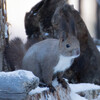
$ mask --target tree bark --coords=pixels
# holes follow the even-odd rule
[[[7,26],[7,8],[6,8],[6,0],[0,0],[0,71],[4,70],[5,69],[5,65],[6,65],[5,59],[4,59],[4,50],[6,45],[8,44],[8,40],[9,40],[9,35],[8,35],[8,26]],[[7,66],[6,66],[7,67]],[[7,68],[6,69],[7,69]]]
[[[2,7],[3,0],[0,0],[0,71],[2,71],[3,61],[3,57],[4,43],[4,25],[3,20]]]

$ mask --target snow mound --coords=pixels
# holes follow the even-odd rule
[[[72,100],[88,100],[86,98],[82,97],[79,95],[73,92],[70,93],[71,99]]]
[[[32,89],[36,88],[38,86],[39,82],[39,78],[35,76],[32,72],[23,70],[16,70],[18,71],[6,72],[0,72],[0,92],[5,93],[24,93],[28,92]]]
[[[18,78],[27,77],[29,79],[31,79],[35,77],[36,77],[32,72],[24,70],[15,70],[17,71],[7,72],[0,72],[0,77],[20,77]]]
[[[33,96],[31,95],[38,93],[43,93],[41,92],[46,91],[50,88],[45,87],[41,88],[42,87],[38,87],[34,89],[32,89],[29,93],[29,95]]]
[[[82,83],[78,84],[69,84],[70,87],[72,91],[76,92],[80,92],[88,90],[91,90],[100,89],[100,86],[94,84],[86,83]]]

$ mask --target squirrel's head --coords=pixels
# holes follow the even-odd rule
[[[69,21],[70,22],[65,24],[67,24],[65,29],[67,29],[67,31],[63,29],[62,33],[63,31],[63,33],[60,34],[60,41],[59,45],[61,54],[67,56],[74,58],[78,57],[80,54],[80,47],[79,40],[77,38],[77,32],[75,26],[74,20],[73,19]]]
[[[71,35],[69,35],[67,39],[60,39],[59,45],[60,53],[61,55],[70,57],[75,58],[79,56],[80,54],[80,45],[78,40],[75,36]]]
[[[52,23],[54,31],[55,38],[56,37],[60,39],[59,47],[60,45],[60,51],[62,55],[76,57],[80,55],[80,47],[79,42],[77,38],[77,33],[74,20],[73,16],[70,14],[71,13],[67,11],[68,6],[66,5],[62,6],[64,7],[58,7],[55,12],[52,18]]]

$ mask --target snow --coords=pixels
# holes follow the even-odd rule
[[[99,89],[100,91],[100,86],[94,84],[86,83],[81,83],[79,84],[69,84],[70,89],[71,87],[71,91],[70,95],[72,100],[88,100],[86,98],[82,97],[76,93],[90,90],[98,90]],[[43,93],[41,92],[45,91],[49,89],[45,87],[46,88],[42,88],[38,87],[36,89],[29,92],[29,95],[33,96],[31,95],[38,93]],[[58,84],[57,77],[52,83],[52,84],[55,88]],[[100,96],[99,95],[97,99],[93,99],[96,100],[100,100]],[[48,100],[52,100],[49,98],[48,96]],[[67,82],[68,82],[67,78],[66,81]]]
[[[32,89],[29,93],[29,95],[32,95],[38,93],[42,93],[42,92],[47,90],[50,89],[46,87],[40,88],[42,87],[38,87],[34,89]]]
[[[100,89],[100,86],[94,84],[86,83],[81,83],[79,84],[69,84],[70,87],[72,91],[76,92],[80,92],[88,90]]]
[[[56,77],[52,82],[52,84],[55,88],[58,84],[58,82]]]
[[[5,92],[10,93],[23,93],[28,92],[32,89],[36,88],[38,86],[39,82],[39,78],[35,76],[32,72],[24,70],[15,70],[17,71],[7,72],[0,72],[0,90],[3,92],[7,91]]]
[[[88,100],[86,99],[83,97],[82,97],[79,95],[73,92],[71,92],[70,95],[72,100]]]
[[[97,47],[100,52],[100,46],[97,46]]]
[[[12,77],[10,76],[16,77],[20,77],[20,79],[23,75],[29,79],[32,79],[36,77],[32,72],[24,70],[15,70],[17,71],[7,72],[0,72],[0,77],[3,77],[1,76],[6,77]]]
[[[8,28],[7,24],[5,24],[5,38],[8,38],[8,36],[7,32]]]
[[[45,36],[48,36],[49,34],[50,33],[45,33]]]
[[[100,100],[100,95],[95,99],[93,100]]]
[[[82,97],[77,94],[78,92],[82,92],[90,90],[100,90],[100,86],[98,85],[87,83],[82,83],[78,84],[69,84],[69,85],[71,89],[71,95],[70,93],[72,100],[88,100]],[[92,100],[100,100],[100,96],[99,94],[98,98]]]
[[[33,14],[34,16],[38,14],[36,13]]]
[[[23,90],[24,86],[23,88],[22,85],[19,85],[24,83],[22,82],[23,83],[18,83],[21,81],[19,79],[25,79],[26,76],[27,77],[31,80],[31,79],[35,78],[35,76],[32,72],[23,70],[16,70],[18,71],[8,72],[0,72],[0,77],[2,77],[7,80],[5,81],[8,82],[7,87],[10,87],[10,88],[13,92],[16,91],[16,93],[20,91],[21,93],[26,90]],[[80,96],[81,95],[76,94],[79,92],[90,90],[98,90],[99,89],[100,91],[100,86],[94,84],[86,83],[82,83],[78,84],[69,84],[70,88],[71,88],[71,92],[70,95],[72,100],[88,100],[86,99],[85,98]],[[42,92],[47,90],[50,88],[44,87],[45,88],[38,87],[34,89],[32,89],[29,93],[29,95],[33,96],[31,95],[38,93],[42,93]],[[18,80],[15,80],[15,82],[8,79],[8,77],[20,77],[16,79]],[[54,87],[58,85],[57,78],[52,82],[52,83]],[[16,82],[17,82],[16,87],[15,89],[17,90],[12,90],[14,87]],[[96,100],[100,100],[100,94],[97,99],[93,99]],[[46,97],[49,99],[47,100],[52,100],[50,98],[52,97],[50,96]],[[4,91],[8,91],[8,92],[10,91],[6,90],[6,86],[4,90]],[[67,78],[66,81],[67,82],[68,82]],[[2,91],[2,87],[0,88]],[[0,86],[2,86],[2,83],[1,84]],[[13,88],[11,88],[12,85]],[[23,76],[24,74],[24,78]],[[25,81],[27,80],[23,80]],[[2,81],[2,78],[1,79]],[[10,83],[10,86],[9,85]]]
[[[47,90],[50,89],[46,87],[44,88],[37,87],[36,89],[30,91],[29,94],[29,95],[33,96],[31,95],[38,93],[42,93],[42,92]],[[86,99],[83,97],[82,97],[74,92],[75,91],[71,91],[70,95],[72,100],[88,100]],[[58,83],[56,78],[53,82],[53,84],[55,87]],[[48,95],[47,99],[50,100],[52,100],[50,95]],[[75,87],[75,89],[76,89],[76,88]]]
[[[48,94],[48,99],[45,100],[52,100],[51,96],[49,95]],[[47,96],[46,97],[47,99]]]

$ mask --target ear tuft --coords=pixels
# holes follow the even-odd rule
[[[62,42],[64,42],[64,40],[66,39],[62,38]]]
[[[65,39],[62,37],[60,38],[60,42],[64,42]]]

